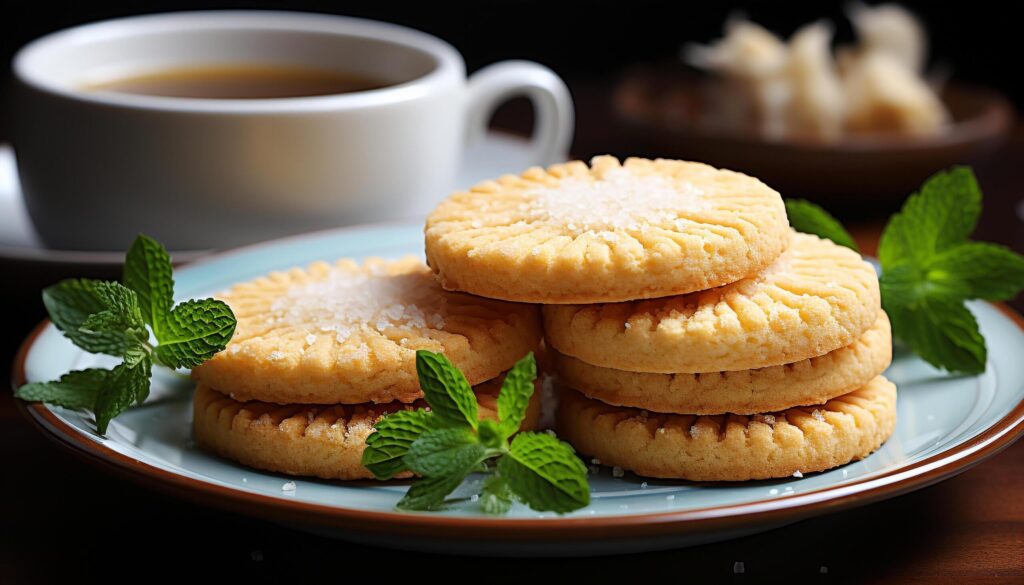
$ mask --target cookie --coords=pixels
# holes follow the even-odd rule
[[[785,247],[790,233],[781,195],[753,177],[692,162],[630,158],[622,164],[612,156],[594,157],[590,167],[579,160],[479,184],[467,192],[454,193],[429,215],[425,232],[427,260],[445,288],[503,300],[550,304],[612,302],[677,295],[724,285],[758,273],[773,261]]]
[[[749,370],[688,374],[637,373],[593,366],[574,358],[548,351],[561,381],[589,397],[611,405],[636,407],[658,412],[706,415],[729,413],[750,414],[780,410],[795,406],[821,404],[830,399],[856,390],[883,372],[890,365],[892,354],[891,328],[887,317],[883,311],[876,323],[852,344],[823,355],[794,363]]]
[[[293,475],[345,480],[372,479],[372,475],[361,463],[366,438],[372,433],[375,422],[386,413],[426,406],[421,402],[410,405],[404,403],[344,405],[281,405],[255,401],[244,402],[234,400],[199,382],[194,395],[194,437],[198,447],[251,467]],[[497,398],[500,388],[500,378],[474,387],[478,401],[480,418],[497,419]],[[540,415],[540,391],[532,396],[522,430],[534,429]],[[408,473],[398,477],[411,477]]]
[[[896,387],[880,375],[860,389],[832,399],[820,406],[792,408],[779,412],[749,416],[735,414],[712,416],[654,414],[644,410],[606,405],[567,388],[563,388],[557,417],[559,437],[570,443],[581,453],[595,457],[604,465],[621,467],[642,476],[700,481],[737,481],[788,477],[794,474],[826,470],[867,456],[881,446],[892,434],[896,421]]]
[[[593,365],[628,371],[660,373],[697,373],[745,370],[797,362],[819,356],[854,343],[877,319],[880,312],[879,284],[874,268],[853,251],[812,235],[794,233],[789,248],[761,274],[723,287],[686,295],[638,302],[589,305],[555,305],[543,307],[547,343],[561,353]]]
[[[415,350],[426,349],[445,354],[465,375],[471,385],[495,378],[538,345],[541,335],[539,312],[535,306],[497,301],[443,290],[422,262],[412,257],[397,261],[373,259],[360,266],[351,260],[339,260],[334,266],[319,262],[306,268],[279,272],[236,286],[220,297],[232,307],[238,322],[235,333],[225,350],[192,371],[195,379],[241,401],[254,400],[284,404],[343,404],[411,402],[421,397],[415,366]]]

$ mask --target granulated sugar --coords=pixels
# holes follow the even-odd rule
[[[344,342],[356,332],[362,330],[383,332],[393,328],[410,329],[443,328],[445,323],[444,298],[432,293],[421,274],[392,275],[380,274],[362,274],[334,269],[326,279],[292,288],[274,301],[271,308],[275,315],[271,320],[271,324],[283,323],[313,331],[333,334],[339,343]],[[312,345],[316,338],[313,332],[305,336],[305,344]]]
[[[607,172],[602,179],[570,178],[561,181],[557,187],[544,187],[528,192],[533,202],[527,209],[528,217],[534,221],[554,221],[563,223],[573,233],[621,229],[631,231],[643,230],[650,226],[670,226],[679,220],[679,212],[690,211],[703,207],[702,190],[690,183],[656,175],[638,175],[624,167]],[[613,233],[602,237],[610,242],[616,241]]]

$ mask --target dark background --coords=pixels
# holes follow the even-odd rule
[[[1024,577],[1024,443],[961,476],[934,487],[873,506],[809,520],[792,527],[720,544],[647,555],[580,560],[466,560],[372,549],[329,540],[160,495],[87,466],[49,444],[21,418],[8,395],[0,404],[3,518],[0,522],[0,583],[73,581],[142,582],[178,577],[190,582],[268,580],[280,583],[417,580],[548,582],[559,572],[562,579],[661,583],[882,582],[1022,583]],[[520,58],[543,62],[565,78],[580,104],[600,96],[631,64],[673,61],[681,44],[718,37],[724,18],[738,9],[784,36],[811,20],[827,16],[838,24],[838,40],[850,40],[849,23],[842,17],[844,2],[655,2],[636,0],[621,2],[401,2],[390,0],[337,2],[94,1],[81,3],[19,2],[6,4],[0,22],[0,60],[6,69],[16,48],[42,34],[89,21],[135,14],[205,8],[263,8],[327,12],[385,20],[418,28],[448,40],[464,54],[470,71],[501,59]],[[994,87],[1010,96],[1019,110],[1024,106],[1020,68],[1022,30],[1007,2],[975,1],[951,3],[903,2],[923,18],[932,35],[933,60],[952,70],[955,79]],[[1016,160],[1024,153],[1024,134],[1017,129],[998,169],[980,178],[988,196],[980,236],[1022,249],[1024,234],[1013,212],[1021,196]],[[43,316],[41,304],[4,302],[17,307],[0,338],[0,376],[8,377],[6,368],[19,342]],[[0,82],[0,142],[8,141],[11,116],[8,69]],[[578,120],[591,134],[606,121],[592,117]],[[3,289],[16,287],[17,274],[1,274]],[[745,561],[746,574],[732,574],[735,561]],[[589,155],[589,143],[578,142],[577,155]]]

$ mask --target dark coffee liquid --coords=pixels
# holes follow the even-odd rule
[[[86,86],[88,90],[144,95],[173,97],[218,99],[257,99],[303,97],[341,94],[380,88],[390,85],[375,79],[326,70],[271,65],[263,66],[227,66],[170,69],[148,74],[122,78]]]

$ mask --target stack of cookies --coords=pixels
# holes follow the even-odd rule
[[[426,256],[444,288],[498,300],[542,304],[547,352],[562,385],[557,419],[559,436],[598,461],[646,476],[707,481],[765,479],[828,469],[869,455],[891,435],[895,424],[896,388],[881,376],[891,360],[891,332],[880,302],[876,273],[858,254],[825,240],[791,231],[780,194],[752,177],[691,162],[597,157],[590,164],[572,162],[487,182],[448,198],[427,218]]]
[[[361,463],[362,450],[375,422],[388,412],[424,406],[415,367],[415,352],[421,348],[444,354],[463,372],[476,393],[482,418],[497,418],[496,401],[504,372],[541,342],[541,318],[537,306],[506,302],[443,290],[421,260],[408,258],[396,261],[370,260],[361,265],[349,260],[276,273],[236,286],[220,297],[232,307],[238,321],[235,334],[227,349],[192,371],[197,384],[194,401],[194,436],[198,446],[253,467],[289,474],[348,480],[373,477]],[[534,428],[539,416],[539,398],[534,398],[522,427]]]

